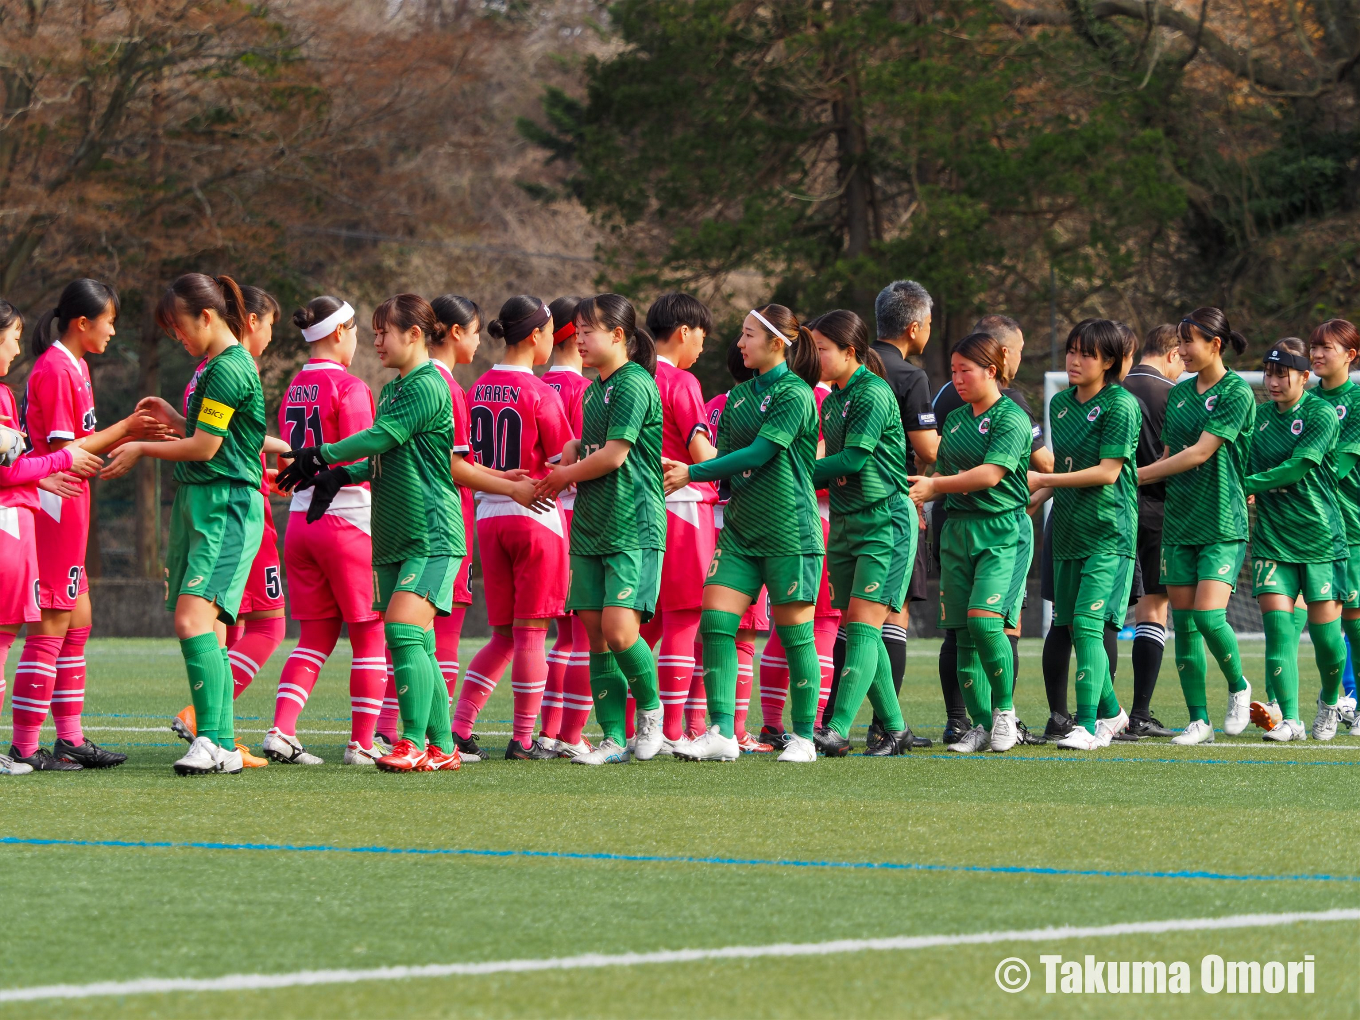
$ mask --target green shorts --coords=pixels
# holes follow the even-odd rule
[[[374,584],[374,600],[372,607],[375,611],[385,612],[393,595],[397,592],[411,592],[423,598],[435,607],[437,615],[446,616],[451,613],[455,580],[461,565],[462,557],[435,556],[431,557],[412,557],[398,563],[375,564],[373,568]]]
[[[620,551],[603,555],[570,555],[569,591],[565,608],[571,610],[599,611],[610,605],[638,610],[644,623],[652,619],[659,596],[663,551],[655,549],[637,549]]]
[[[892,612],[899,612],[904,604],[916,556],[918,522],[914,503],[907,499],[889,500],[850,514],[832,514],[826,562],[830,588],[830,603],[833,608],[845,610],[853,598],[887,605]]]
[[[1161,544],[1160,578],[1163,585],[1192,586],[1203,580],[1223,581],[1235,589],[1237,580],[1246,558],[1247,541],[1205,544],[1196,546]]]
[[[974,609],[996,612],[1003,616],[1007,627],[1018,626],[1027,575],[1033,557],[1033,525],[1024,510],[1011,515],[976,516],[951,513],[946,520],[940,535],[941,585],[939,626],[943,629],[965,628],[968,611]]]
[[[1071,625],[1074,615],[1097,617],[1116,626],[1123,626],[1133,581],[1135,561],[1133,557],[1110,553],[1097,553],[1082,559],[1058,559],[1054,561],[1054,580],[1056,600],[1053,611],[1053,623],[1060,626]]]
[[[194,595],[216,604],[220,620],[234,625],[252,566],[263,536],[265,505],[258,488],[220,483],[178,485],[172,508],[167,558],[167,610],[173,612],[179,595]]]
[[[1348,555],[1343,605],[1344,608],[1360,608],[1360,545],[1353,545],[1348,547]]]
[[[802,602],[815,603],[819,593],[824,557],[817,554],[793,554],[770,556],[754,556],[722,546],[720,535],[718,548],[714,552],[704,584],[722,586],[745,594],[755,601],[762,587],[767,588],[772,605]]]
[[[1301,593],[1306,603],[1325,601],[1346,601],[1350,595],[1347,560],[1316,563],[1286,563],[1268,559],[1254,557],[1252,561],[1253,597],[1270,594],[1280,594],[1294,601]]]

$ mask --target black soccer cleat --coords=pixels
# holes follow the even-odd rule
[[[909,728],[899,731],[884,731],[880,740],[874,745],[865,750],[865,756],[894,756],[908,753],[913,744],[913,736]]]
[[[929,738],[922,737],[914,734],[904,722],[904,730],[900,731],[907,735],[903,750],[918,749],[929,748],[933,746],[933,741]]]
[[[535,741],[524,744],[512,738],[509,742],[505,754],[505,760],[555,760],[557,756],[555,752],[546,750]]]
[[[1047,737],[1043,736],[1037,736],[1031,733],[1023,722],[1017,719],[1016,724],[1018,738],[1017,743],[1023,745],[1044,745],[1048,743]]]
[[[828,757],[845,757],[849,752],[851,745],[848,739],[839,735],[836,731],[829,726],[825,726],[819,729],[814,730],[814,744],[818,752]]]
[[[1164,726],[1160,721],[1153,717],[1145,717],[1132,716],[1129,722],[1127,733],[1136,738],[1150,737],[1167,738],[1175,736],[1175,731]]]
[[[35,771],[78,771],[83,769],[82,765],[74,761],[56,757],[40,746],[32,756],[22,756],[16,747],[11,746],[8,756],[14,760],[28,765]]]
[[[1057,740],[1066,737],[1076,726],[1075,720],[1070,715],[1055,712],[1051,714],[1044,731],[1044,737],[1048,740]]]
[[[461,738],[454,732],[453,737],[455,745],[464,761],[471,763],[487,761],[490,757],[489,752],[478,745],[476,741],[476,733],[472,734],[467,738]]]
[[[943,731],[942,743],[946,746],[960,742],[972,729],[972,722],[965,716],[956,718],[949,718]]]
[[[127,755],[121,753],[108,751],[100,747],[86,737],[79,746],[60,737],[54,742],[53,756],[73,762],[85,768],[98,769],[111,768],[123,764],[127,759]]]
[[[872,719],[868,727],[866,735],[866,749],[874,746],[883,739],[885,732],[880,722],[876,719]]]
[[[781,751],[787,747],[789,736],[787,732],[775,730],[768,726],[762,726],[758,738],[760,742],[770,745],[774,751]]]

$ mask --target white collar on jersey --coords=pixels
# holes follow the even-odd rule
[[[656,357],[658,362],[664,362],[672,367],[676,367],[674,362],[668,358],[664,356],[658,354]]]
[[[529,374],[533,374],[532,369],[527,366],[514,365],[501,363],[494,366],[492,370],[497,371],[502,371],[521,372]]]
[[[337,362],[326,360],[313,360],[303,364],[301,371],[314,370],[336,370],[345,371],[345,367]]]
[[[65,344],[59,340],[51,346],[58,348],[78,367],[82,364],[82,360],[74,355]]]
[[[548,373],[557,372],[567,372],[582,376],[583,374],[581,370],[573,366],[563,365],[555,365],[548,368]]]

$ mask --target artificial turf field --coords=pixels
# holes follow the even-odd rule
[[[262,974],[553,959],[916,936],[944,936],[1355,908],[1360,879],[1354,785],[1360,778],[1360,737],[1268,747],[1254,734],[1188,750],[1148,741],[1085,754],[1022,746],[1004,755],[951,756],[937,747],[893,760],[850,758],[794,767],[760,755],[726,765],[657,761],[602,768],[492,760],[450,774],[388,775],[338,765],[346,738],[348,645],[340,644],[302,717],[299,736],[328,763],[315,769],[274,764],[233,777],[177,778],[168,766],[184,749],[163,726],[188,695],[176,642],[102,639],[88,645],[87,728],[93,738],[132,756],[115,771],[0,778],[0,898],[8,935],[0,944],[0,1016],[738,1016],[1360,1016],[1360,911],[1342,919],[1198,930],[897,947],[814,946],[803,954],[579,961],[544,971],[496,965],[489,973],[396,976],[261,989]],[[1190,994],[1045,994],[1041,953],[1069,959],[1189,961]],[[1314,994],[1214,994],[1201,991],[1201,957],[1315,962]],[[16,1002],[13,990],[43,986],[245,975],[232,990],[169,991]],[[917,731],[938,740],[942,723],[934,641],[910,642],[903,708]],[[238,734],[259,749],[286,645],[238,702]],[[1024,641],[1017,704],[1022,718],[1041,731],[1045,716],[1037,640]],[[511,701],[507,676],[482,717],[483,745],[504,748]],[[1154,711],[1171,727],[1187,721],[1169,648]],[[1024,992],[1003,994],[994,973],[1005,957],[1023,958],[1034,975]],[[1306,644],[1301,661],[1309,723],[1316,673]],[[1261,676],[1263,645],[1243,643],[1248,678]],[[1210,714],[1221,725],[1226,689],[1211,677]],[[1129,697],[1128,644],[1122,644],[1118,694]]]

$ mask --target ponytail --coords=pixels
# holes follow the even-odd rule
[[[629,300],[618,294],[606,293],[582,300],[577,308],[575,322],[586,323],[609,332],[620,328],[624,335],[629,360],[640,365],[654,376],[656,371],[656,354],[655,341],[650,331],[638,322],[636,312]]]
[[[116,319],[120,306],[118,293],[112,286],[89,278],[83,278],[71,282],[62,291],[56,307],[46,312],[40,317],[31,339],[31,350],[34,357],[41,355],[80,318],[96,319],[112,307]],[[51,327],[55,319],[58,331],[53,336]]]
[[[1207,339],[1218,339],[1221,345],[1220,354],[1224,346],[1229,346],[1238,354],[1243,353],[1247,346],[1247,339],[1239,332],[1232,330],[1224,312],[1219,307],[1205,306],[1196,309],[1188,316],[1182,319],[1178,327],[1178,336],[1182,339],[1190,339],[1192,327],[1196,329]]]
[[[206,310],[213,310],[222,320],[238,341],[245,335],[248,315],[246,299],[236,281],[229,276],[212,277],[201,273],[186,273],[177,278],[164,292],[155,310],[155,321],[162,330],[173,333],[176,315],[186,315],[192,319]]]
[[[786,360],[791,370],[806,382],[811,387],[815,387],[821,380],[820,360],[815,343],[806,327],[800,325],[796,316],[788,307],[778,304],[769,304],[752,311],[763,320],[762,327],[768,332],[770,326],[778,331],[772,338],[784,342]]]
[[[448,336],[447,327],[439,320],[430,304],[421,296],[411,293],[403,293],[389,298],[375,309],[372,319],[372,328],[381,333],[389,323],[405,332],[417,327],[421,330],[424,344],[427,348],[442,344]]]
[[[886,370],[881,358],[869,343],[867,326],[857,314],[850,310],[838,309],[823,314],[805,325],[807,330],[818,332],[842,350],[851,349],[859,362],[875,375],[886,379]]]
[[[508,299],[502,306],[497,317],[486,324],[486,332],[490,337],[504,341],[508,346],[517,344],[532,335],[552,318],[548,308],[539,298],[528,295],[518,295]]]

